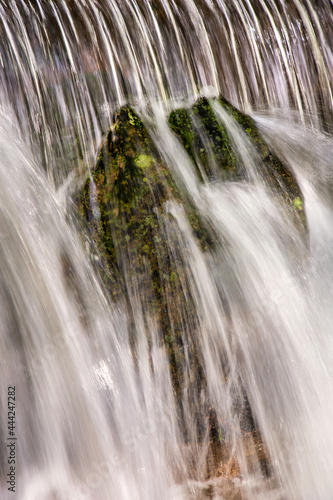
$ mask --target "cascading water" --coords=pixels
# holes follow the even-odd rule
[[[328,500],[333,497],[333,469],[332,337],[333,217],[332,194],[332,3],[328,0],[234,0],[142,0],[0,0],[0,193],[1,422],[0,498],[81,500],[86,499],[285,499]],[[144,227],[120,230],[126,217],[111,199],[110,219],[105,223],[99,191],[102,182],[93,168],[116,111],[128,102],[136,114],[125,113],[124,123],[131,127],[139,117],[152,153],[136,157],[146,176],[147,200],[137,200],[147,212]],[[223,128],[233,150],[233,166],[228,175],[221,172],[200,114],[189,111],[191,125],[198,133],[200,147],[193,159],[170,126],[169,114],[181,107],[189,110],[200,96],[209,97],[215,129]],[[271,187],[265,165],[271,150],[283,161],[297,182],[293,203],[288,203],[282,180],[273,176],[280,189]],[[260,147],[217,98],[220,94],[253,118],[267,145]],[[114,241],[112,273],[92,237],[109,231]],[[8,432],[8,387],[15,387],[15,441]],[[81,228],[77,199],[85,188],[88,193],[88,231]],[[121,145],[120,117],[108,135],[108,150]],[[12,441],[15,452],[15,493],[10,491],[8,455]],[[132,196],[128,178],[118,196]],[[141,232],[144,244],[140,249],[135,236]],[[150,230],[152,241],[143,239]]]

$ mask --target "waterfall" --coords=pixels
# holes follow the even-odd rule
[[[182,500],[216,499],[328,500],[333,496],[332,307],[333,251],[332,157],[333,14],[331,1],[297,0],[0,0],[0,309],[1,313],[0,498],[27,500]]]

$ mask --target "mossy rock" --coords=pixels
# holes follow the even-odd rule
[[[201,97],[191,108],[182,108],[172,111],[169,118],[169,125],[178,137],[191,158],[197,170],[198,176],[203,180],[203,172],[208,180],[214,179],[215,173],[211,171],[212,159],[219,168],[219,176],[224,180],[242,180],[243,173],[225,128],[217,119],[208,100]],[[235,120],[242,128],[257,151],[262,161],[261,169],[266,183],[273,191],[281,196],[296,216],[300,215],[299,204],[295,206],[294,199],[302,199],[302,194],[293,175],[283,164],[276,155],[272,153],[263,139],[253,119],[241,112],[221,96],[217,101]],[[300,217],[302,223],[306,223],[304,213]]]
[[[104,264],[101,268],[102,277],[114,301],[123,296],[129,300],[135,288],[140,289],[144,298],[145,317],[152,317],[156,320],[169,355],[171,375],[176,392],[180,392],[184,374],[184,349],[182,337],[183,322],[195,317],[194,305],[189,296],[185,297],[182,283],[186,282],[189,271],[181,258],[182,250],[176,238],[171,252],[167,241],[169,236],[164,230],[170,221],[171,216],[166,213],[164,207],[166,201],[173,200],[183,205],[188,219],[199,244],[203,249],[213,248],[214,239],[194,207],[187,201],[183,201],[181,192],[177,188],[167,167],[161,158],[147,130],[138,116],[131,107],[124,107],[115,115],[113,124],[100,151],[96,165],[86,182],[80,202],[81,213],[89,226],[91,235],[101,255]],[[200,364],[194,347],[189,354],[190,362],[197,373],[200,368]]]
[[[167,200],[172,199],[182,204],[195,235],[203,250],[214,248],[214,236],[206,224],[200,217],[195,207],[185,200],[175,183],[168,168],[162,160],[147,130],[138,116],[131,107],[123,107],[114,117],[113,124],[100,151],[96,165],[86,183],[80,202],[82,213],[89,226],[91,236],[102,258],[104,279],[114,295],[118,296],[117,287],[123,289],[120,269],[123,250],[129,246],[137,253],[136,263],[148,259],[154,281],[155,292],[159,294],[160,286],[156,286],[160,276],[157,247],[161,250],[160,222],[165,216],[163,207]],[[243,177],[237,166],[237,159],[226,130],[216,117],[208,100],[202,97],[191,109],[180,108],[171,112],[169,119],[170,127],[178,136],[200,173],[204,169],[208,178],[214,174],[210,170],[212,156],[225,178],[234,180]],[[262,138],[253,120],[239,111],[224,99],[220,97],[219,102],[237,121],[257,149],[262,161],[265,179],[272,189],[280,193],[293,211],[304,218],[302,195],[294,178],[277,157],[272,154]],[[175,271],[171,269],[168,280],[172,281]]]
[[[273,190],[279,192],[283,197],[290,207],[296,208],[294,201],[296,198],[302,200],[302,194],[296,180],[292,174],[279,159],[277,156],[272,153],[263,139],[253,119],[241,112],[233,106],[224,98],[220,96],[219,102],[222,106],[235,120],[243,129],[252,143],[256,148],[260,156],[263,163],[264,172],[264,176],[267,183]]]
[[[131,306],[132,294],[139,291],[149,338],[148,318],[153,318],[158,326],[169,356],[171,376],[176,395],[181,404],[181,395],[185,385],[189,386],[187,369],[190,365],[190,384],[198,394],[205,392],[205,375],[195,332],[199,328],[194,299],[190,296],[191,287],[187,281],[191,275],[188,263],[183,261],[181,243],[165,230],[172,222],[164,207],[167,201],[172,200],[182,205],[195,237],[202,249],[213,251],[217,240],[211,229],[200,216],[196,208],[181,193],[143,123],[131,107],[124,107],[115,114],[112,125],[100,150],[95,167],[86,181],[79,203],[82,215],[87,224],[95,246],[102,278],[113,300],[125,297],[128,302],[129,317],[133,312]],[[176,134],[191,158],[202,181],[213,179],[215,174],[211,168],[212,161],[217,165],[222,179],[231,180],[242,179],[242,173],[226,130],[218,121],[207,99],[202,98],[190,109],[183,108],[173,111],[169,118],[169,126]],[[265,178],[274,190],[282,193],[293,211],[302,212],[302,195],[293,177],[277,158],[272,155],[251,118],[241,113],[223,98],[220,103],[238,122],[259,152],[265,171]],[[193,336],[186,347],[183,343],[183,324],[190,325]],[[136,342],[135,319],[132,315],[132,334],[134,351]],[[205,429],[200,430],[201,415],[197,414],[198,436],[205,436]]]
[[[235,155],[230,141],[224,127],[218,121],[207,99],[202,98],[191,108],[182,108],[172,111],[169,118],[169,126],[177,135],[181,141],[184,147],[196,165],[199,175],[202,179],[202,170],[203,168],[209,180],[214,174],[211,170],[211,159],[215,160],[221,169],[230,176],[235,176],[237,172],[237,164]]]

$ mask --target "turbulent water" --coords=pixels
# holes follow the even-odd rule
[[[140,0],[0,0],[0,302],[1,318],[0,497],[27,500],[144,500],[171,499],[328,500],[333,497],[332,296],[333,268],[333,160],[332,115],[333,21],[331,1],[306,0]],[[179,297],[169,294],[166,306],[171,324],[176,313],[179,321],[183,364],[181,390],[175,390],[159,317],[147,306],[152,290],[148,268],[139,278],[125,272],[126,290],[112,301],[95,271],[100,259],[88,237],[78,233],[74,198],[96,160],[98,149],[117,109],[129,101],[146,126],[178,189],[214,235],[214,247],[202,251],[181,203],[171,198],[164,206],[158,230],[160,245],[181,276]],[[209,96],[217,120],[225,127],[234,149],[243,180],[225,180],[211,158],[210,172],[199,176],[184,148],[167,124],[170,111],[180,106],[190,106],[201,95]],[[267,144],[293,173],[303,195],[298,217],[266,183],[259,154],[243,130],[214,97],[220,94],[253,117]],[[8,490],[9,447],[7,391],[15,385],[15,493]],[[201,378],[193,374],[193,348],[198,356]],[[124,270],[131,268],[125,250],[121,258]],[[101,215],[91,196],[92,210],[97,220]]]

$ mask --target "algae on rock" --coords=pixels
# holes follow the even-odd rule
[[[205,175],[209,180],[216,175],[212,170],[212,166],[216,163],[222,172],[227,173],[229,178],[237,175],[237,167],[236,158],[230,141],[224,127],[220,125],[207,99],[202,97],[192,108],[182,108],[172,111],[169,117],[169,123],[170,127],[176,134],[193,161],[201,178]]]
[[[171,373],[176,392],[182,386],[184,363],[182,328],[184,324],[192,321],[194,330],[196,326],[194,305],[190,296],[184,296],[184,285],[188,275],[185,264],[181,259],[180,243],[168,228],[172,227],[172,218],[164,209],[165,202],[172,199],[184,205],[194,233],[203,249],[207,248],[213,244],[211,236],[195,209],[189,202],[183,202],[181,194],[177,188],[167,167],[161,158],[146,129],[136,113],[129,107],[124,107],[115,115],[113,124],[101,149],[96,166],[87,180],[81,200],[81,210],[86,220],[90,221],[91,234],[106,263],[108,274],[102,269],[103,278],[114,300],[121,295],[128,299],[139,289],[145,302],[142,317],[145,322],[151,318],[158,323],[170,358]],[[195,348],[188,353],[190,363],[195,365],[195,372],[199,374],[200,366]],[[94,220],[92,204],[92,195],[99,208],[99,221]],[[173,238],[172,252],[167,241]],[[92,182],[96,188],[92,190]],[[204,378],[202,373],[198,379]]]
[[[226,129],[218,120],[207,98],[201,98],[190,108],[182,108],[173,110],[169,117],[170,128],[174,131],[191,158],[201,179],[213,180],[217,177],[223,180],[241,180],[243,176],[239,163]],[[217,101],[235,120],[242,128],[257,151],[261,159],[261,170],[266,183],[275,192],[281,195],[291,210],[295,209],[294,199],[302,197],[299,187],[293,175],[269,149],[258,130],[253,119],[241,112],[221,96]],[[216,165],[216,170],[212,172],[212,165]],[[300,222],[305,223],[303,215]]]
[[[172,236],[171,216],[165,212],[165,203],[169,200],[174,200],[183,206],[194,235],[202,249],[214,251],[215,237],[211,229],[177,187],[167,166],[162,159],[143,122],[131,107],[123,107],[115,114],[112,126],[100,151],[96,165],[86,182],[81,199],[81,210],[89,226],[91,237],[95,243],[102,262],[101,271],[104,282],[114,300],[121,296],[129,298],[135,289],[140,289],[145,300],[143,317],[151,316],[158,324],[170,355],[175,387],[182,386],[183,341],[181,332],[184,324],[191,322],[195,331],[197,320],[192,297],[188,292],[187,281],[190,274],[182,257],[179,238]],[[233,180],[242,179],[241,169],[226,130],[216,117],[208,99],[200,98],[191,109],[182,108],[172,111],[169,117],[170,128],[176,134],[193,161],[201,180],[207,182],[214,176],[211,165],[215,165],[222,179]],[[293,177],[279,160],[268,149],[252,119],[239,111],[221,97],[219,102],[243,129],[259,152],[263,164],[265,181],[275,190],[280,192],[295,213],[301,213],[302,195]],[[198,368],[200,364],[194,348],[191,356]],[[173,306],[177,299],[177,307]]]
[[[254,121],[250,116],[246,115],[233,106],[224,98],[220,96],[219,102],[224,109],[228,112],[243,129],[258,152],[262,161],[263,173],[266,182],[272,190],[280,193],[283,197],[285,202],[291,207],[295,206],[292,201],[296,198],[302,199],[302,194],[298,185],[293,175],[279,159],[277,156],[272,153],[263,139]]]
[[[116,301],[121,297],[127,301],[132,333],[132,347],[136,350],[136,333],[138,328],[144,326],[149,344],[150,324],[156,325],[169,357],[171,378],[179,406],[179,413],[185,441],[200,440],[214,429],[207,430],[207,416],[211,404],[207,396],[204,366],[196,333],[200,323],[190,285],[191,273],[174,220],[164,207],[170,199],[182,206],[197,242],[203,251],[213,252],[218,241],[207,221],[203,220],[195,206],[182,194],[142,121],[132,107],[123,107],[115,114],[112,126],[100,151],[96,165],[87,179],[80,200],[81,212],[88,225],[91,237],[100,255],[102,277],[112,299]],[[226,129],[218,120],[208,100],[202,97],[191,109],[182,108],[172,111],[169,118],[170,128],[177,136],[192,160],[199,179],[203,182],[218,180],[227,181],[243,181],[242,170]],[[277,157],[272,154],[262,138],[253,120],[240,112],[221,97],[219,103],[230,113],[245,132],[256,148],[261,158],[264,180],[274,192],[278,193],[293,212],[302,214],[302,195],[294,178]],[[196,422],[194,437],[193,426],[187,426],[182,410],[182,395],[185,391],[196,396],[191,399],[193,418]],[[246,427],[252,420],[250,405],[240,416],[240,425]],[[131,306],[137,294],[141,295],[135,310]],[[253,424],[249,432],[255,432]],[[262,443],[261,438],[257,438],[258,444]]]

